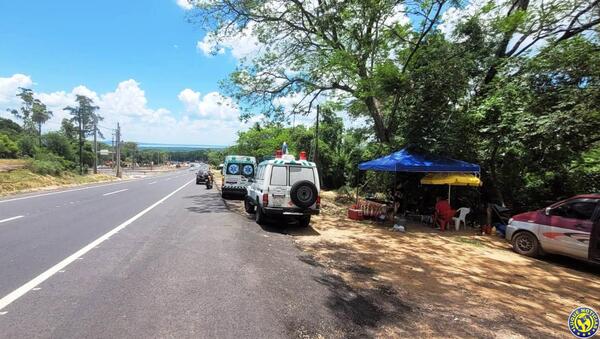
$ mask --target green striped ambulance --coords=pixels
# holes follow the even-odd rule
[[[222,170],[223,177],[221,194],[224,199],[237,199],[242,200],[246,197],[247,191],[247,187],[255,176],[256,160],[254,157],[241,155],[230,155],[225,157]]]
[[[320,208],[320,195],[319,174],[315,163],[306,160],[306,152],[300,152],[300,159],[296,160],[292,155],[282,154],[279,150],[276,159],[262,161],[257,167],[256,176],[248,187],[248,193],[245,199],[245,209],[247,213],[255,214],[256,223],[263,224],[267,215],[288,217],[297,220],[301,227],[308,227],[312,215],[319,214]]]

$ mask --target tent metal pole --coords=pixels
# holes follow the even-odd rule
[[[451,206],[451,186],[452,185],[448,184],[448,202]]]
[[[357,172],[356,190],[356,208],[358,208],[359,200],[359,196],[360,178],[360,168]]]

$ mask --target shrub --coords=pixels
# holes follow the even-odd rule
[[[35,156],[33,160],[28,164],[28,167],[32,172],[43,175],[52,175],[56,176],[62,174],[70,168],[72,168],[72,162],[65,160],[64,158],[51,153],[38,152]]]
[[[12,140],[8,136],[4,134],[0,134],[0,158],[12,158],[16,157],[18,150],[18,148],[17,143]]]
[[[37,140],[38,139],[33,136],[29,135],[24,135],[20,140],[19,138],[18,144],[19,154],[22,156],[34,157],[36,153],[37,149]]]
[[[68,138],[63,134],[59,132],[48,132],[43,137],[43,143],[46,148],[51,152],[64,158],[71,161],[75,160],[75,156],[73,148]]]
[[[64,167],[59,163],[49,161],[39,160],[33,160],[29,163],[28,167],[32,172],[43,175],[51,175],[56,176],[60,175],[64,171]]]

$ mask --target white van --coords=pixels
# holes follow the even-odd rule
[[[247,193],[246,187],[250,184],[250,181],[255,177],[256,159],[250,156],[230,155],[231,156],[226,156],[222,170],[223,177],[221,194],[224,199],[237,199],[241,200],[245,198]]]
[[[257,167],[257,174],[248,187],[248,193],[244,203],[246,212],[255,214],[256,223],[263,224],[265,215],[277,215],[295,217],[303,227],[309,226],[311,215],[319,214],[320,208],[320,195],[319,174],[315,163],[307,161],[303,159],[297,160],[291,155],[282,155],[278,158],[261,162]]]

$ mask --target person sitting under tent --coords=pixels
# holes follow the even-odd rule
[[[455,213],[448,201],[445,198],[437,196],[436,201],[435,210],[433,218],[434,222],[434,226],[439,225],[441,231],[445,231],[446,226],[452,219]]]

